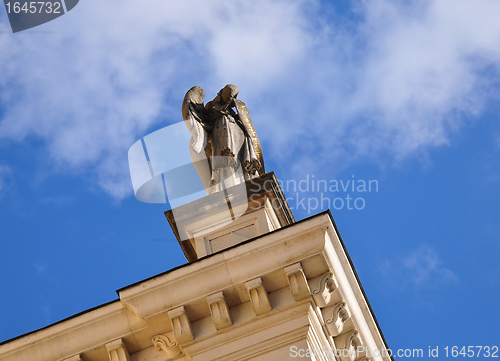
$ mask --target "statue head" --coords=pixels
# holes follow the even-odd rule
[[[229,103],[234,100],[238,94],[239,90],[237,86],[231,84],[227,84],[220,92],[221,98],[223,103]]]
[[[212,102],[207,103],[207,106],[210,106],[217,110],[222,111],[226,110],[231,104],[239,93],[239,90],[237,86],[231,84],[227,84],[223,89],[221,89],[215,98]]]

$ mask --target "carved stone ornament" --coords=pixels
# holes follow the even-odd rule
[[[311,281],[310,285],[313,297],[317,306],[321,308],[327,306],[332,300],[332,294],[337,288],[332,272],[328,272],[322,276],[314,279]]]
[[[110,361],[130,361],[130,357],[128,352],[124,344],[122,339],[118,339],[113,341],[106,344],[106,348],[108,352]]]
[[[167,336],[163,335],[157,335],[152,338],[152,340],[153,344],[158,351],[159,351],[163,350],[167,355],[169,359],[174,357],[180,354],[181,352],[180,348],[177,342],[173,341],[170,340]]]
[[[207,300],[215,327],[219,330],[228,327],[232,325],[232,321],[229,308],[226,302],[222,292],[218,292],[218,293],[208,296]]]
[[[330,336],[335,337],[339,335],[343,331],[345,323],[350,316],[347,310],[346,306],[344,302],[337,303],[337,305],[325,308],[324,307],[321,311],[325,320],[325,324]]]
[[[267,313],[271,311],[272,309],[267,291],[265,289],[261,278],[260,277],[253,280],[246,282],[245,285],[248,291],[250,298],[252,306],[256,315],[262,315]]]
[[[362,346],[362,342],[359,336],[358,331],[353,330],[349,332],[336,337],[334,339],[335,344],[337,348],[348,350],[350,352],[344,352],[350,356],[348,357],[341,357],[345,360],[358,361],[366,359],[366,354],[363,350],[363,352],[358,352],[358,348]],[[341,355],[344,356],[344,354]]]
[[[347,349],[351,348],[352,347],[355,349],[363,345],[356,330],[353,330],[347,334],[344,344],[344,348]]]
[[[301,266],[300,262],[286,267],[285,266],[284,270],[287,275],[288,280],[291,292],[295,300],[298,301],[307,297],[310,297],[310,292],[306,277]]]
[[[184,306],[182,306],[175,309],[168,311],[168,315],[172,323],[173,332],[176,339],[178,343],[182,345],[182,344],[190,341],[194,339],[192,330],[191,323],[185,311]]]

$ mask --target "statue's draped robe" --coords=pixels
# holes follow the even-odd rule
[[[218,110],[213,107],[210,101],[206,106],[209,116],[208,127],[204,128],[210,132],[211,145],[207,149],[207,156],[211,157],[211,162],[212,172],[222,168],[231,167],[236,170],[241,165],[246,176],[254,175],[260,169],[260,163],[255,153],[253,142],[248,132],[236,113],[230,107],[226,110]]]
[[[239,90],[235,85],[227,84],[219,93],[215,99],[204,106],[204,90],[198,86],[194,86],[187,92],[183,102],[182,109],[183,118],[192,136],[189,147],[194,167],[205,185],[208,194],[219,191],[222,183],[235,185],[251,179],[258,174],[265,172],[261,148],[245,104],[236,98]]]

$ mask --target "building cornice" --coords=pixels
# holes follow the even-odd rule
[[[307,317],[317,319],[315,329],[322,328],[325,333],[332,332],[327,329],[323,313],[317,310],[329,307],[339,312],[338,303],[344,302],[348,311],[345,331],[355,327],[360,340],[370,349],[383,349],[388,348],[349,257],[329,211],[320,214],[255,238],[149,279],[118,290],[120,301],[81,315],[6,343],[0,346],[0,359],[7,361],[33,360],[30,355],[36,354],[39,361],[63,360],[73,355],[85,354],[85,360],[106,360],[106,344],[121,338],[130,355],[139,352],[158,352],[152,338],[162,335],[170,340],[177,340],[184,351],[190,354],[198,354],[224,343],[224,336],[232,339],[238,334],[249,334],[247,329],[262,329],[263,321],[280,318],[285,322],[290,311],[296,308],[313,306]],[[220,307],[225,307],[234,315],[229,322],[217,324],[209,303],[221,299]],[[262,292],[269,295],[269,308],[258,309],[252,301],[252,292]],[[335,286],[320,280],[332,277]],[[73,342],[66,341],[70,334]],[[313,294],[318,287],[322,289]],[[248,311],[253,306],[253,313]]]

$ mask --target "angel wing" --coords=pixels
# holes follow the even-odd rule
[[[201,179],[208,194],[210,194],[211,180],[211,171],[210,162],[205,153],[207,149],[209,136],[207,131],[204,126],[206,124],[207,116],[203,101],[204,103],[204,90],[198,86],[193,86],[186,94],[182,106],[182,113],[185,124],[192,135],[190,143],[190,153],[194,167]]]
[[[208,145],[208,133],[203,126],[205,116],[204,99],[204,90],[199,86],[193,86],[186,94],[182,106],[182,112],[183,118],[188,129],[192,135],[190,146],[195,152],[199,154],[205,151]]]

